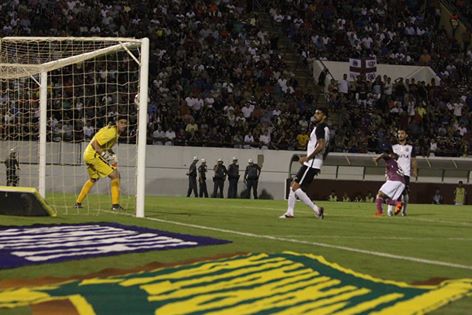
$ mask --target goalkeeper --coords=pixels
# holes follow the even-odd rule
[[[119,203],[120,199],[120,175],[116,167],[117,160],[116,156],[112,150],[112,148],[117,142],[120,135],[125,133],[128,126],[128,121],[126,116],[118,116],[115,124],[110,123],[98,131],[87,146],[84,153],[84,160],[87,167],[89,178],[84,184],[78,197],[77,198],[75,208],[82,208],[82,203],[94,185],[100,178],[109,177],[111,181],[112,211],[123,210]]]

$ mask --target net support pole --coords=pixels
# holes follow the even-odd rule
[[[47,78],[48,80],[47,72],[41,72],[40,79],[40,116],[39,123],[40,121],[39,138],[39,169],[38,190],[40,195],[44,198],[46,197],[46,151],[47,129]]]
[[[139,99],[138,133],[137,142],[138,147],[137,160],[137,170],[136,213],[136,217],[144,217],[145,193],[145,179],[146,157],[147,119],[147,110],[148,88],[149,49],[149,39],[143,37],[141,47],[140,70]]]

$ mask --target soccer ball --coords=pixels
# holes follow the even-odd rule
[[[134,104],[138,107],[139,107],[140,101],[140,99],[139,94],[136,94],[134,98]]]

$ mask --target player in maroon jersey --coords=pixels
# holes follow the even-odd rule
[[[383,214],[382,204],[386,203],[390,205],[396,205],[405,187],[405,183],[403,171],[397,163],[398,155],[392,151],[390,146],[384,153],[373,159],[376,164],[382,158],[385,162],[385,171],[386,181],[381,187],[378,192],[376,199],[376,209],[375,216],[382,216]]]

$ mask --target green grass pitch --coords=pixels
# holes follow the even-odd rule
[[[124,224],[144,226],[179,233],[212,237],[233,241],[230,244],[184,249],[131,254],[1,270],[0,279],[20,279],[42,277],[65,277],[90,274],[108,268],[128,269],[156,262],[166,263],[181,262],[204,258],[251,252],[262,252],[273,253],[287,250],[324,256],[328,260],[359,272],[385,279],[413,282],[425,281],[434,278],[450,279],[459,278],[472,278],[472,206],[426,205],[409,205],[409,217],[374,217],[375,204],[318,202],[325,207],[326,218],[322,221],[315,218],[310,210],[298,201],[294,219],[283,220],[278,218],[286,210],[286,202],[269,200],[203,199],[176,197],[146,197],[146,218],[142,219],[133,217],[133,211],[117,214],[107,210],[96,210],[90,205],[99,201],[103,209],[109,197],[90,196],[89,207],[79,210],[56,207],[58,214],[57,218],[1,216],[1,225],[19,225],[110,221]],[[468,314],[472,308],[472,296],[448,305],[430,314]],[[65,204],[73,204],[73,197],[64,196]]]

